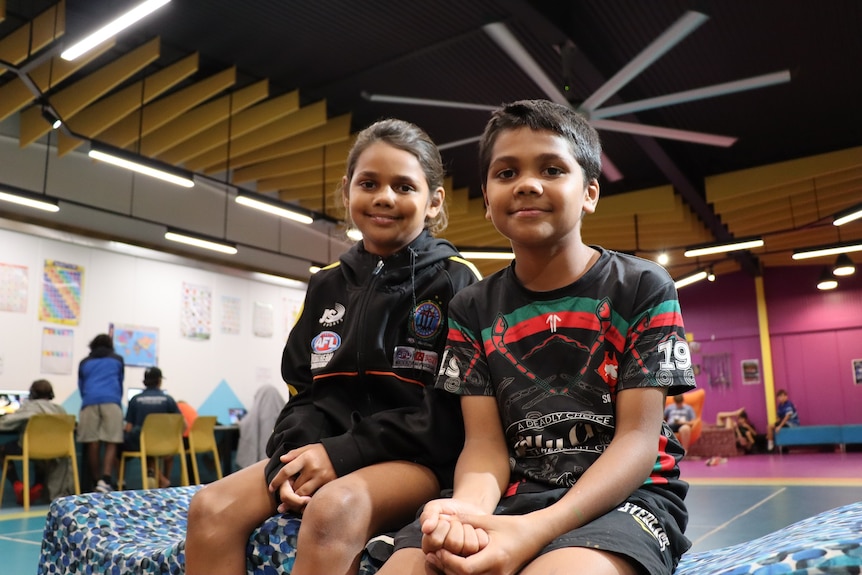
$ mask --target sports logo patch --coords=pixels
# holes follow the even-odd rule
[[[341,338],[339,334],[331,331],[322,331],[312,341],[311,345],[313,352],[319,354],[332,353],[340,347],[341,343]]]
[[[443,315],[441,308],[435,301],[428,300],[418,304],[414,310],[413,319],[413,331],[416,336],[421,339],[430,339],[436,336],[440,331],[442,323]]]
[[[330,327],[339,323],[343,320],[346,310],[342,304],[336,302],[332,308],[326,308],[318,321],[321,324],[325,327]]]

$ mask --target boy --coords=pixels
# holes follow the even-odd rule
[[[664,413],[664,418],[670,428],[676,435],[684,449],[688,451],[691,439],[691,423],[697,417],[692,407],[684,403],[684,399],[682,395],[678,395],[674,397],[674,404],[666,407]]]
[[[163,375],[161,369],[157,367],[150,367],[144,373],[143,382],[146,388],[143,392],[133,397],[129,403],[125,419],[124,434],[124,451],[140,451],[140,435],[143,424],[147,416],[152,413],[182,413],[175,400],[161,389]],[[173,456],[163,458],[164,472],[160,470],[154,457],[147,457],[148,479],[148,488],[169,487],[173,463]]]
[[[44,414],[67,415],[65,409],[53,401],[54,395],[52,384],[48,380],[40,379],[33,382],[29,390],[29,399],[14,413],[0,416],[0,431],[21,431],[22,435],[32,415]],[[39,461],[36,467],[36,482],[30,488],[30,502],[38,501],[47,482],[51,498],[68,493],[62,493],[65,476],[70,468],[64,459],[58,463]],[[6,455],[20,455],[24,452],[21,444],[22,438],[17,439],[0,445],[0,469],[2,469]],[[7,476],[13,487],[17,503],[23,505],[23,484],[14,465],[7,467]]]
[[[688,516],[683,500],[688,486],[678,478],[683,449],[663,420],[665,393],[678,394],[695,387],[674,282],[657,264],[582,243],[581,219],[595,210],[599,195],[600,147],[597,134],[581,116],[567,107],[544,101],[520,101],[496,110],[486,127],[479,152],[487,217],[510,241],[516,257],[514,265],[458,292],[450,305],[448,342],[436,385],[461,396],[466,439],[457,464],[453,497],[427,503],[418,522],[398,533],[395,552],[379,574],[425,573],[428,566],[446,573],[512,573],[670,574],[690,543],[683,534]]]
[[[800,424],[797,410],[794,404],[788,398],[788,393],[782,389],[776,393],[777,407],[777,420],[773,425],[768,428],[767,441],[767,448],[770,452],[774,450],[774,438],[776,433],[783,427],[794,427]]]

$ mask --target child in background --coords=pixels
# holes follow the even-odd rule
[[[267,449],[269,458],[242,469],[198,491],[190,504],[186,547],[186,571],[189,575],[246,574],[246,547],[251,531],[273,514],[290,512],[302,515],[292,575],[357,573],[364,544],[374,535],[399,528],[413,519],[418,508],[451,484],[454,463],[464,438],[458,399],[433,387],[446,336],[446,320],[450,298],[460,289],[478,280],[476,269],[461,258],[452,245],[431,235],[445,226],[443,167],[437,147],[419,127],[397,120],[383,120],[361,131],[347,159],[347,172],[342,181],[342,198],[350,218],[364,239],[310,279],[301,317],[291,332],[283,354],[282,373],[291,394],[278,419]]]
[[[773,425],[768,428],[767,439],[767,448],[770,452],[774,450],[774,436],[784,427],[794,427],[800,425],[800,423],[797,410],[793,402],[789,400],[787,391],[782,389],[777,392],[776,397],[777,403],[776,410],[777,420]]]
[[[154,413],[181,413],[180,409],[175,400],[161,389],[163,375],[161,369],[157,367],[151,367],[146,369],[143,380],[146,389],[132,398],[128,404],[124,429],[124,451],[140,451],[140,435],[143,424],[148,415]],[[163,465],[159,466],[155,457],[147,457],[148,485],[144,488],[169,487],[173,464],[173,456],[161,458]]]
[[[448,342],[436,385],[461,397],[466,439],[456,469],[453,497],[427,503],[419,521],[396,536],[396,550],[379,575],[421,574],[437,570],[447,574],[480,573],[537,575],[558,574],[670,574],[690,544],[683,533],[688,518],[684,500],[688,486],[678,478],[683,449],[662,419],[666,393],[679,394],[695,386],[675,285],[665,270],[653,262],[587,245],[581,239],[582,218],[595,211],[599,196],[600,148],[597,132],[572,108],[545,101],[520,101],[494,112],[479,147],[487,216],[510,241],[516,257],[511,266],[458,293],[450,305]]]

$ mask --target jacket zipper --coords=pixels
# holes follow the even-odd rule
[[[365,293],[363,298],[359,316],[360,322],[356,325],[360,326],[365,325],[364,321],[367,308],[367,303],[372,296],[373,288],[384,267],[384,260],[380,258],[371,274],[371,279],[369,283],[369,288]],[[367,342],[373,340],[373,338],[360,337],[360,344],[357,348],[357,371],[360,376],[364,376],[365,372],[363,361]]]

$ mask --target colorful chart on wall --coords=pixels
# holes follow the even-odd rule
[[[115,350],[124,360],[126,365],[131,366],[151,367],[158,365],[158,353],[159,333],[158,328],[118,324],[111,324],[110,329],[113,338]]]
[[[82,266],[51,260],[45,260],[42,293],[39,310],[39,320],[68,325],[78,325],[80,317],[80,309],[84,270]]]
[[[42,340],[42,348],[40,372],[44,374],[73,374],[73,356],[74,330],[67,328],[43,327]]]
[[[26,309],[28,292],[28,268],[23,266],[0,263],[0,311],[25,313]]]
[[[206,286],[197,286],[183,282],[181,329],[182,336],[190,339],[203,340],[208,340],[211,335],[212,313],[212,296],[211,289]]]

